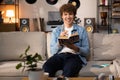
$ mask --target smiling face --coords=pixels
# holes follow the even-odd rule
[[[62,17],[64,24],[64,26],[69,27],[71,27],[73,23],[74,18],[74,14],[71,12],[72,13],[64,12],[63,11]]]
[[[64,23],[64,26],[68,27],[72,27],[73,22],[76,14],[76,7],[74,6],[70,3],[66,4],[65,4],[60,7],[60,10],[59,10]]]

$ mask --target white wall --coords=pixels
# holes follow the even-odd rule
[[[55,5],[51,5],[46,2],[46,0],[37,0],[36,3],[32,4],[28,4],[28,3],[24,1],[26,0],[19,0],[20,4],[20,6],[19,10],[20,14],[19,13],[20,18],[30,18],[30,19],[34,18],[38,18],[40,17],[45,19],[45,23],[48,19],[48,11],[58,11],[60,6],[63,4],[67,3],[69,0],[58,0],[58,1]],[[97,8],[96,10],[97,6],[97,0],[80,0],[81,4],[82,5],[78,8],[77,17],[79,17],[82,21],[80,25],[84,26],[84,18],[90,18],[88,17],[96,18]],[[31,25],[32,27],[32,22]]]

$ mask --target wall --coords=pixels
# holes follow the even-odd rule
[[[55,5],[51,5],[46,2],[46,0],[38,0],[33,4],[29,4],[26,2],[24,1],[26,0],[19,0],[20,6],[20,10],[19,8],[20,15],[19,13],[20,18],[30,18],[31,21],[32,19],[33,18],[38,18],[40,17],[45,19],[45,22],[47,22],[48,18],[48,11],[58,11],[60,6],[63,4],[68,2],[70,0],[58,0],[58,1]],[[83,26],[84,26],[84,18],[90,17],[95,18],[96,18],[96,14],[97,12],[96,10],[97,6],[96,8],[97,4],[97,0],[80,0],[81,4],[81,5],[78,9],[77,14],[77,18],[78,16],[81,20],[82,21],[80,25]],[[33,28],[32,21],[30,25],[31,27],[31,31]]]

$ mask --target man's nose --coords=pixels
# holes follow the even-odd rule
[[[67,17],[69,18],[70,16],[68,13]]]

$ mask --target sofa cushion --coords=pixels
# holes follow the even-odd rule
[[[52,54],[50,52],[50,48],[51,36],[51,32],[49,32],[45,35],[47,35],[47,56],[48,58],[52,56]]]
[[[43,59],[46,59],[46,36],[44,32],[1,32],[0,35],[0,61],[3,60],[20,60],[20,59],[19,57],[22,52],[23,54],[25,50],[28,46],[29,45],[30,45],[30,49],[28,53],[31,54],[33,54],[37,52],[42,55]]]
[[[93,42],[94,46],[94,57],[93,55],[94,60],[111,60],[115,59],[115,58],[120,56],[120,47],[119,49],[120,43],[120,34],[106,34],[94,33],[94,35],[93,39],[94,43]]]
[[[6,77],[10,76],[9,77],[11,76],[12,78],[13,76],[16,77],[21,77],[28,76],[28,71],[25,71],[28,69],[25,69],[24,73],[23,71],[22,73],[22,68],[21,68],[18,70],[15,68],[16,66],[20,61],[4,61],[0,62],[0,77],[8,76]],[[43,65],[45,61],[41,61],[38,63],[38,67],[41,68],[42,68],[42,64]]]
[[[104,73],[108,76],[110,73],[111,75],[111,72],[109,68],[109,66],[103,68],[93,67],[93,65],[98,65],[107,64],[111,64],[111,61],[89,61],[87,65],[88,66],[83,67],[79,73],[79,76],[86,77],[92,77],[93,76],[94,77],[100,74],[100,73]]]
[[[21,61],[3,61],[5,62],[0,62],[0,76],[27,76],[27,72],[22,72],[22,69],[16,70],[15,66]]]

